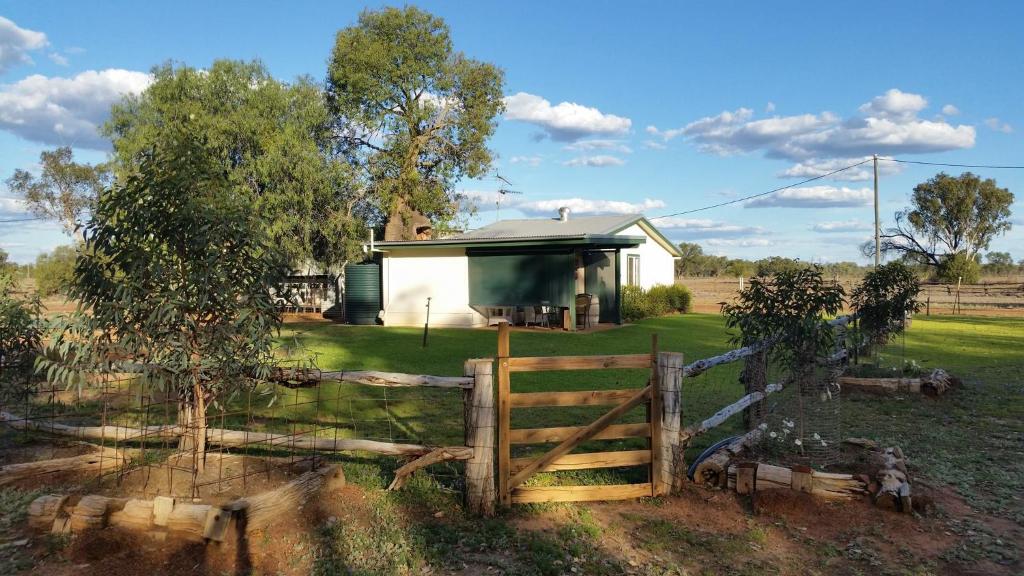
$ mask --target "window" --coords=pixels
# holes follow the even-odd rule
[[[627,255],[627,285],[634,286],[640,286],[640,255]]]

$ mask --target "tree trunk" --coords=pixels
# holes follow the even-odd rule
[[[200,384],[194,384],[192,397],[179,401],[178,422],[179,426],[184,430],[179,442],[179,451],[184,452],[191,452],[193,459],[193,469],[197,472],[204,472],[205,466],[207,435],[207,422],[204,396]]]

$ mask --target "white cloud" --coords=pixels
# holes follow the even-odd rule
[[[654,219],[654,224],[661,229],[669,230],[673,236],[692,238],[696,237],[725,236],[745,236],[766,234],[767,230],[759,226],[749,226],[739,225],[707,219],[699,219],[672,217]]]
[[[973,147],[976,135],[974,126],[964,125],[954,126],[942,119],[928,121],[916,115],[927,106],[927,100],[922,96],[893,89],[861,106],[860,115],[844,119],[830,112],[755,119],[752,109],[742,108],[699,119],[680,128],[660,130],[652,126],[646,131],[667,140],[683,136],[705,152],[723,155],[760,151],[767,157],[804,162],[809,160],[859,156],[875,153],[886,154],[936,152]]]
[[[955,105],[949,104],[945,104],[941,110],[942,114],[949,116],[959,115],[960,111]]]
[[[666,144],[652,140],[644,141],[643,145],[645,149],[659,150],[663,150],[667,148]]]
[[[66,67],[70,64],[68,58],[61,54],[56,52],[52,52],[48,54],[48,57],[51,61],[59,66]]]
[[[571,142],[587,136],[598,135],[619,135],[627,133],[631,126],[631,120],[627,118],[603,113],[596,108],[584,106],[576,103],[562,102],[554,106],[547,100],[539,96],[522,92],[504,98],[506,109],[504,114],[507,119],[522,121],[536,125],[543,129],[547,136],[556,141]]]
[[[818,223],[812,226],[813,231],[824,233],[840,233],[872,230],[872,225],[856,219],[843,221],[828,221]]]
[[[12,21],[0,15],[0,74],[19,64],[28,64],[33,62],[28,52],[44,48],[49,44],[44,33],[19,27]]]
[[[519,201],[509,205],[528,215],[533,216],[547,216],[555,214],[560,207],[569,207],[573,214],[639,214],[648,210],[664,208],[665,204],[662,200],[646,199],[638,203],[624,201],[604,200],[594,200],[575,197],[559,199],[532,201]]]
[[[873,193],[870,188],[851,189],[846,187],[822,186],[813,186],[787,189],[763,197],[757,198],[745,203],[744,208],[768,208],[773,207],[796,208],[820,208],[857,207],[871,204]]]
[[[887,118],[913,119],[916,114],[928,106],[927,99],[917,94],[903,92],[894,88],[874,98],[869,102],[862,105],[859,109],[867,117]]]
[[[985,120],[985,124],[991,129],[998,132],[1009,134],[1013,132],[1013,127],[1007,123],[1006,123],[995,117],[992,117]]]
[[[564,162],[562,165],[574,167],[599,167],[620,166],[625,164],[625,161],[617,157],[608,155],[597,155],[593,156],[587,156],[577,157]]]
[[[565,150],[574,151],[608,150],[620,153],[632,153],[632,149],[621,140],[609,139],[587,139],[571,143],[563,147]]]
[[[765,112],[768,113],[772,113],[776,110],[776,106],[774,102],[768,102],[766,106],[765,107]]]
[[[0,197],[0,214],[5,214],[9,215],[26,213],[27,207],[25,201],[19,198],[9,197]]]
[[[516,155],[518,156],[513,156],[508,160],[512,164],[521,164],[532,167],[537,167],[542,163],[543,159],[541,156],[535,155]]]
[[[84,71],[70,78],[33,75],[12,84],[0,85],[0,128],[32,141],[53,145],[69,145],[100,150],[108,148],[108,144],[98,133],[96,128],[106,120],[112,104],[119,101],[124,95],[141,93],[150,83],[153,77],[145,73],[120,69],[108,69],[100,71]]]
[[[714,247],[766,247],[774,245],[771,240],[763,238],[710,238],[704,241],[708,245]]]
[[[845,167],[861,162],[871,157],[854,158],[810,159],[796,164],[776,175],[781,178],[811,178],[825,175]],[[829,176],[829,179],[836,181],[856,182],[867,181],[873,179],[873,164],[867,163]],[[895,175],[903,171],[903,166],[894,162],[879,161],[879,176]]]

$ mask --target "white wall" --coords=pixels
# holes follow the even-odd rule
[[[422,326],[426,319],[426,298],[431,297],[430,326],[459,326],[466,327],[486,325],[486,317],[469,306],[468,258],[462,248],[408,249],[395,248],[385,253],[382,264],[382,285],[384,314],[384,324],[392,326]]]
[[[618,235],[647,237],[645,243],[635,248],[622,249],[620,263],[620,279],[622,286],[627,286],[628,270],[628,255],[640,255],[640,284],[645,290],[657,284],[672,285],[675,280],[674,255],[665,248],[643,230],[639,224],[634,224],[618,233]]]

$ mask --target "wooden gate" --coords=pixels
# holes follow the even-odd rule
[[[544,357],[511,357],[507,323],[499,326],[498,363],[498,498],[503,505],[536,502],[614,500],[667,494],[672,485],[671,474],[672,463],[665,464],[665,440],[674,444],[678,434],[679,410],[677,385],[668,412],[672,430],[666,435],[663,430],[664,409],[662,405],[664,389],[660,386],[656,337],[652,338],[652,351],[648,354]],[[511,393],[511,373],[567,370],[646,369],[650,371],[646,387],[636,389],[553,392]],[[537,472],[633,466],[648,466],[648,481],[644,483],[610,485],[523,487],[523,482]],[[600,417],[586,426],[516,429],[511,428],[511,412],[514,407],[603,405],[612,407]],[[582,443],[594,439],[619,439],[624,438],[648,438],[648,449],[569,454]],[[534,444],[557,443],[555,447],[538,457],[511,458],[511,445]],[[616,419],[640,405],[648,405],[646,421],[641,423],[615,424]],[[681,367],[682,354],[672,354],[672,364]],[[670,448],[667,457],[672,459]]]

